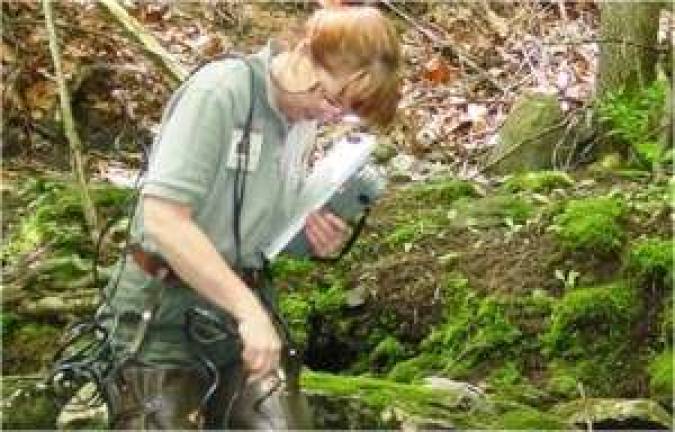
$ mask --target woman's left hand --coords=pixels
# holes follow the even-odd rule
[[[349,225],[340,218],[328,210],[323,209],[311,213],[307,218],[305,226],[305,234],[315,255],[322,258],[328,257],[338,252],[347,240],[350,230]]]

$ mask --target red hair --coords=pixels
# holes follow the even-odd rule
[[[394,27],[375,7],[330,7],[316,11],[306,23],[306,31],[313,60],[331,73],[349,75],[360,73],[360,77],[348,85],[344,94],[352,109],[363,118],[372,123],[384,125],[390,122],[394,115],[400,98],[400,78],[399,73],[401,58],[398,36]]]

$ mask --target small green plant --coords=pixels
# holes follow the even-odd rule
[[[561,269],[556,269],[554,273],[557,280],[560,280],[563,284],[565,291],[568,291],[574,288],[576,285],[577,280],[580,275],[577,271],[571,270],[565,274]]]
[[[598,111],[601,121],[605,122],[610,130],[609,134],[617,137],[629,146],[640,165],[650,168],[661,156],[661,147],[658,142],[659,128],[659,122],[662,117],[665,106],[665,97],[667,85],[666,81],[655,81],[653,84],[636,92],[622,92],[610,94],[600,101],[598,105]]]
[[[563,247],[568,250],[579,250],[597,253],[608,253],[616,251],[621,247],[624,237],[621,221],[626,212],[626,205],[618,199],[601,197],[570,200],[562,213],[555,218],[555,226]]]

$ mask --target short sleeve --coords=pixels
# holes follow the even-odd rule
[[[222,156],[230,145],[233,123],[232,101],[227,92],[205,87],[192,87],[187,86],[174,104],[171,114],[162,127],[159,138],[154,147],[145,181],[143,185],[142,194],[165,198],[195,207],[199,206],[212,184]]]

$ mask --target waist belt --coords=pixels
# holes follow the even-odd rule
[[[168,285],[177,285],[183,283],[181,279],[173,270],[167,262],[156,254],[149,253],[138,246],[133,246],[131,249],[131,256],[134,261],[145,273],[154,278],[156,278]],[[259,288],[264,280],[264,272],[262,269],[250,268],[245,268],[240,271],[236,272],[245,284],[251,288]]]

